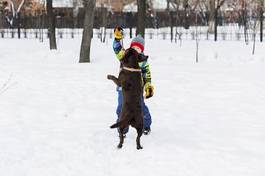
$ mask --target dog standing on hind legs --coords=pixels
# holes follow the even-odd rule
[[[117,148],[122,148],[124,140],[123,131],[130,125],[137,130],[137,135],[136,142],[138,150],[143,148],[140,143],[140,139],[142,135],[143,131],[143,112],[141,102],[143,91],[142,80],[141,75],[141,71],[138,62],[144,61],[139,57],[139,55],[134,49],[130,48],[125,51],[125,55],[121,61],[121,70],[118,78],[112,75],[108,75],[107,78],[113,81],[118,86],[122,87],[123,101],[121,114],[120,121],[112,125],[111,128],[119,128],[119,133],[120,141]]]

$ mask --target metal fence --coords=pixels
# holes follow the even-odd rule
[[[173,36],[168,28],[161,29],[147,29],[145,34],[145,38],[150,40],[154,39],[179,41],[180,40],[197,40],[195,39],[204,40],[214,40],[214,34],[208,33],[207,30],[202,29],[198,30],[192,28],[188,30],[184,30],[180,28],[173,28]],[[17,30],[18,29],[0,29],[0,39],[18,39],[16,38],[25,39],[35,39],[44,40],[48,39],[48,29],[21,29],[20,37]],[[237,41],[244,41],[248,40],[249,41],[254,40],[254,35],[258,40],[260,34],[250,30],[245,33],[241,30],[236,31],[228,31],[220,30],[218,33],[218,40]],[[56,29],[56,37],[59,39],[68,39],[81,38],[83,29]],[[104,29],[94,29],[93,33],[93,37],[101,39],[105,38],[112,39],[113,37],[113,29],[107,29],[104,33]],[[125,29],[125,38],[129,37],[129,29]],[[135,28],[132,32],[135,34]]]

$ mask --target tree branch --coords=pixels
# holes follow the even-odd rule
[[[16,12],[17,13],[19,13],[21,9],[25,2],[25,0],[22,0],[22,1],[19,6]]]
[[[217,9],[221,9],[220,8],[225,2],[225,0],[220,1],[218,0],[218,2]]]

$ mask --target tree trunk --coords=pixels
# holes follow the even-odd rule
[[[129,31],[130,37],[131,39],[132,37],[133,33],[132,35],[133,21],[133,16],[132,12],[129,12],[127,18],[128,16],[128,25],[129,29],[130,33]]]
[[[103,12],[102,13],[102,25],[103,29],[101,38],[103,43],[105,43],[106,37],[106,32],[108,20],[108,12],[106,8],[102,8]]]
[[[247,22],[248,24],[247,19],[247,5],[245,1],[246,0],[243,0],[241,4],[242,11],[242,15],[244,30],[244,35],[245,43],[248,44],[248,35],[247,31],[248,29]]]
[[[145,27],[146,11],[146,0],[137,0],[138,11],[137,16],[138,14],[137,19],[137,25],[136,34],[141,34],[143,38],[145,34]]]
[[[215,15],[214,19],[215,17],[214,26],[214,40],[217,41],[217,33],[218,19],[218,8],[215,9],[215,13],[214,17]]]
[[[171,11],[169,12],[170,24],[170,32],[171,38],[171,42],[173,42],[173,12]]]
[[[214,27],[215,41],[217,41],[217,33],[218,19],[218,12],[222,5],[224,4],[225,0],[219,1],[221,0],[217,0],[217,6],[214,11],[214,17],[215,21],[214,25],[215,23]]]
[[[47,0],[46,6],[47,6],[48,23],[48,31],[50,44],[50,48],[51,50],[55,49],[55,50],[57,49],[56,40],[56,36],[55,21],[55,17],[53,11],[53,5],[52,7],[53,0]]]
[[[21,36],[21,16],[19,11],[17,14],[17,15],[16,19],[17,17],[16,21],[17,20],[18,33],[18,37],[20,40]]]
[[[256,30],[257,22],[255,19],[254,23],[253,28],[254,26],[253,33],[253,44],[252,55],[256,54],[255,53],[256,41]]]
[[[264,16],[263,18],[264,8],[264,0],[260,0],[260,42],[263,42],[263,24]]]
[[[209,0],[209,20],[208,24],[209,24],[208,28],[208,32],[212,34],[213,33],[214,33],[215,16],[215,0]]]
[[[77,28],[77,22],[79,10],[78,4],[78,0],[73,0],[73,28]]]
[[[90,54],[91,40],[93,32],[94,15],[95,7],[95,0],[83,0],[84,7],[85,11],[85,17],[84,21],[83,34],[81,47],[80,56],[79,62],[82,63],[86,62],[90,62]]]
[[[2,32],[3,26],[3,18],[2,9],[0,7],[0,32]]]
[[[184,22],[184,27],[185,29],[189,29],[190,24],[189,23],[189,7],[188,0],[186,0],[182,3],[185,3],[183,4],[184,8],[184,15],[185,13]]]

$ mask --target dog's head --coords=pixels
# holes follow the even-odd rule
[[[125,54],[121,61],[122,65],[126,67],[130,67],[133,68],[138,69],[140,68],[138,63],[141,62],[146,61],[148,58],[148,56],[145,56],[140,54],[135,50],[132,48],[130,48],[125,51]]]

